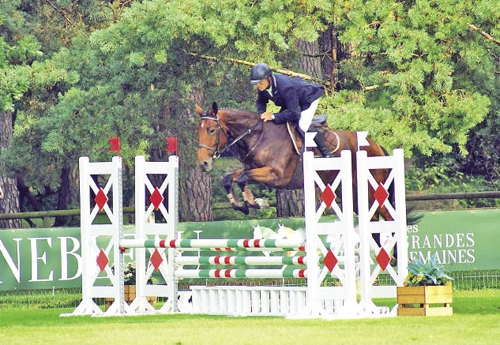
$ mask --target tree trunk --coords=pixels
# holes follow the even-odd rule
[[[338,77],[338,57],[337,42],[335,34],[336,30],[333,26],[329,26],[328,30],[322,33],[321,37],[320,42],[321,49],[325,57],[322,63],[323,73],[326,77],[329,87],[329,91],[333,93],[337,89]]]
[[[60,210],[70,209],[69,205],[73,203],[77,203],[78,201],[79,192],[78,188],[79,184],[77,172],[77,167],[71,167],[71,163],[66,163],[61,172],[61,185],[58,192],[58,202],[57,209]],[[57,216],[53,226],[66,226],[79,224],[79,217]]]
[[[321,64],[323,77],[328,81],[329,90],[330,94],[341,89],[345,83],[345,78],[339,72],[339,65],[341,61],[347,59],[350,54],[350,48],[349,44],[342,44],[338,39],[337,29],[331,24],[328,29],[321,34],[319,46],[320,46],[322,59]]]
[[[196,165],[196,154],[198,146],[198,140],[196,135],[190,135],[184,138],[184,144],[180,168],[181,174],[179,181],[179,220],[182,221],[200,222],[213,220],[212,195],[212,187],[210,175],[202,172]],[[191,107],[182,111],[182,121],[190,127],[188,133],[193,133],[193,124],[197,124],[199,119],[198,115],[194,112],[194,104],[203,104],[204,93],[202,88],[196,87],[191,91],[190,100]]]
[[[304,216],[304,211],[303,194],[302,190],[276,190],[276,202],[277,216],[278,218],[285,217],[299,217]]]
[[[289,217],[304,216],[303,190],[276,190],[277,208],[277,217]],[[300,41],[298,43],[298,47],[302,53],[302,57],[298,62],[298,69],[311,76],[318,79],[322,79],[322,72],[321,59],[319,53],[319,46],[317,42],[308,42]]]
[[[319,44],[316,42],[311,42],[299,41],[297,45],[298,48],[302,54],[301,58],[298,62],[298,69],[302,71],[306,74],[316,79],[322,80],[323,78],[320,53],[319,48]]]
[[[25,199],[30,206],[31,204],[31,210],[36,211],[41,211],[40,204],[35,196],[31,192],[29,187],[25,183],[23,178],[19,177],[17,179],[17,186],[19,193],[19,205],[21,212],[29,211],[30,209],[26,207]],[[31,228],[35,228],[36,224],[29,218],[25,218],[25,221],[29,224]]]
[[[186,177],[183,181],[179,183],[179,220],[182,221],[197,221],[196,222],[209,221],[213,220],[212,205],[212,188],[210,175],[203,173],[199,168],[187,168]]]
[[[17,179],[8,177],[5,171],[0,171],[0,213],[16,213],[20,212],[19,201],[19,192],[17,186]],[[13,125],[12,120],[12,113],[0,111],[0,149],[2,150],[8,148],[11,142]],[[9,220],[0,220],[0,228],[10,229],[15,228],[21,228],[22,224],[21,219],[13,219]]]
[[[163,120],[159,127],[161,132],[168,136],[177,136],[179,144],[178,153],[180,162],[179,173],[179,196],[178,201],[179,217],[179,221],[184,222],[196,222],[209,221],[213,220],[212,201],[212,188],[210,175],[202,173],[200,169],[196,166],[196,151],[198,147],[198,142],[196,137],[193,133],[193,124],[197,123],[198,117],[194,110],[194,103],[202,104],[203,92],[194,88],[191,94],[190,102],[193,106],[189,109],[183,105],[177,105],[180,109],[170,108],[170,104],[176,104],[176,102],[165,102],[162,110]],[[164,124],[170,124],[168,127]]]

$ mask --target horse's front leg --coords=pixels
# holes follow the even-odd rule
[[[241,190],[244,206],[238,205],[236,197],[231,187],[231,193],[228,193],[228,199],[229,197],[232,203],[234,209],[235,207],[238,207],[238,209],[248,215],[248,208],[260,209],[262,204],[255,199],[253,194],[251,190],[248,186],[248,177],[245,171],[240,170],[233,174],[232,181],[230,182],[235,182]],[[229,186],[229,181],[226,181],[226,185]]]
[[[232,187],[233,184],[243,171],[242,169],[232,173],[224,176],[222,180],[222,184],[225,190],[226,190],[227,196],[231,204],[232,208],[245,214],[248,215],[249,211],[248,206],[245,202],[241,202],[236,196]]]
[[[243,170],[235,180],[242,192],[243,199],[247,207],[257,209],[264,208],[269,206],[267,202],[260,198],[255,198],[252,192],[248,186],[249,183],[256,183],[254,182],[269,184],[276,184],[276,175],[271,167],[265,166],[264,167],[248,170]]]

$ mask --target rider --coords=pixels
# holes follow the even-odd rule
[[[251,84],[256,85],[258,92],[256,103],[257,110],[261,115],[261,119],[265,122],[272,120],[278,125],[287,121],[298,121],[299,128],[304,133],[310,130],[312,119],[317,109],[320,97],[324,95],[324,90],[321,85],[309,83],[298,77],[293,78],[279,74],[273,74],[269,66],[264,63],[258,63],[251,69],[250,80]],[[323,133],[318,130],[314,140],[321,154],[325,157],[333,157],[325,144]],[[266,111],[268,100],[281,107],[278,113],[273,113]]]

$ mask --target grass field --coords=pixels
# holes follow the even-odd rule
[[[166,315],[119,317],[60,317],[60,313],[68,313],[74,309],[56,308],[48,309],[14,308],[0,309],[0,345],[66,344],[101,344],[112,345],[116,344],[217,345],[250,345],[309,344],[313,345],[332,344],[469,344],[500,344],[500,290],[454,291],[454,315],[447,317],[397,317],[374,319],[334,320],[291,320],[274,317],[254,317],[250,318],[188,315]]]

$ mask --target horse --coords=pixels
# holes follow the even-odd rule
[[[248,185],[261,183],[271,188],[292,190],[303,188],[303,181],[300,151],[302,143],[299,139],[299,147],[295,146],[294,141],[290,139],[289,128],[284,124],[278,125],[271,121],[263,122],[259,114],[249,111],[227,108],[219,109],[215,101],[206,113],[199,105],[195,105],[195,111],[201,116],[197,128],[199,143],[197,155],[197,164],[203,171],[208,172],[213,169],[214,160],[218,158],[225,152],[234,147],[244,168],[228,174],[223,177],[222,183],[233,209],[248,214],[250,208],[260,208],[259,201],[255,199]],[[353,187],[357,185],[356,172],[356,151],[358,150],[357,133],[352,131],[334,130],[328,128],[324,130],[325,141],[334,156],[339,156],[342,150],[349,150],[352,154],[353,178]],[[387,151],[372,139],[367,138],[369,146],[362,146],[369,156],[387,156]],[[373,177],[378,182],[384,182],[389,174],[388,169],[378,169],[373,171]],[[320,172],[320,177],[325,181],[331,181],[338,172],[334,171]],[[385,207],[379,207],[377,213],[387,220],[393,220]],[[239,201],[234,192],[233,187],[234,182],[242,190],[243,202]],[[373,201],[373,190],[370,186],[369,196],[371,205]],[[296,137],[301,138],[296,127]],[[358,188],[353,188],[355,194]],[[357,202],[353,203],[357,209]]]
[[[263,122],[257,113],[239,109],[225,108],[219,109],[217,103],[213,102],[212,107],[206,111],[196,103],[195,110],[200,117],[197,129],[199,144],[197,155],[197,164],[204,172],[210,172],[213,168],[214,161],[227,151],[234,148],[244,168],[238,170],[225,175],[221,181],[233,209],[248,214],[250,208],[261,209],[262,200],[255,198],[248,184],[264,184],[270,188],[291,190],[303,188],[302,162],[301,153],[303,142],[302,137],[297,127],[293,128],[295,140],[291,139],[290,128],[285,124],[276,124],[272,121]],[[326,144],[334,156],[340,156],[342,149],[351,151],[352,161],[354,212],[358,214],[357,203],[356,152],[358,148],[357,132],[351,131],[331,129],[323,124],[319,130],[323,130]],[[367,138],[369,145],[363,147],[369,157],[388,155],[387,151],[372,139]],[[387,221],[394,220],[386,208],[379,206],[371,221],[378,221],[380,216]],[[376,169],[371,172],[376,182],[383,183],[389,175],[389,169]],[[325,181],[333,181],[338,171],[323,171],[318,174]],[[242,193],[243,201],[239,200],[233,191],[233,184],[237,185]],[[368,192],[370,205],[374,203],[373,189],[370,185]],[[375,241],[380,244],[379,234],[373,234]]]

